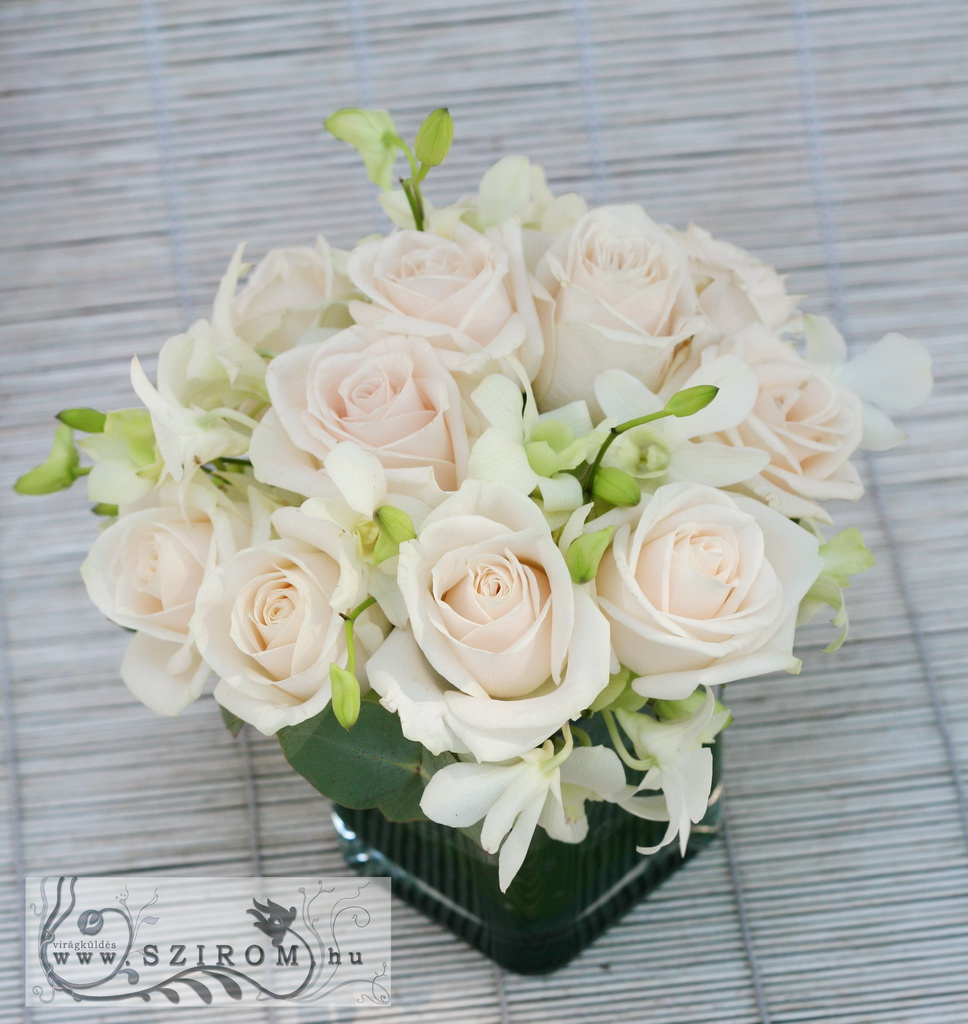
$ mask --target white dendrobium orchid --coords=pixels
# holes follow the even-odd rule
[[[475,479],[504,482],[526,496],[538,491],[546,512],[571,512],[584,502],[581,484],[568,470],[576,468],[604,438],[594,433],[586,404],[582,401],[576,401],[560,409],[539,415],[530,385],[522,372],[520,385],[499,374],[488,376],[471,395],[472,400],[490,425],[475,442],[469,461],[469,475]]]
[[[907,436],[891,421],[890,414],[910,411],[924,403],[930,395],[933,384],[930,355],[923,345],[898,333],[889,333],[849,361],[844,338],[831,321],[820,316],[804,315],[805,359],[816,368],[859,397],[863,404],[863,434],[860,447],[876,451],[890,450],[905,440]]]
[[[340,442],[329,453],[322,462],[335,491],[332,495],[309,498],[299,509],[308,518],[328,520],[339,526],[346,559],[367,582],[367,590],[375,597],[393,625],[405,625],[407,613],[396,579],[397,557],[377,560],[374,549],[381,526],[377,520],[379,510],[388,506],[403,511],[417,528],[444,495],[433,482],[432,473],[415,470],[397,470],[393,480],[394,492],[390,492],[385,469],[375,456],[352,442]],[[350,605],[342,579],[333,600],[338,607]]]
[[[497,764],[455,763],[438,770],[429,782],[421,800],[421,809],[432,820],[455,828],[469,827],[484,818],[480,842],[485,851],[498,854],[499,886],[505,892],[525,860],[536,826],[541,825],[553,839],[571,843],[583,841],[589,825],[584,811],[584,800],[616,800],[625,787],[625,773],[615,753],[604,746],[573,748],[570,732],[567,728],[565,746],[555,754],[552,739],[512,761]]]
[[[150,383],[137,357],[132,360],[131,377],[133,388],[149,411],[158,447],[170,476],[177,481],[190,478],[199,466],[216,458],[242,455],[248,450],[251,433],[269,401],[265,386],[263,360],[239,341],[220,343],[216,331],[206,321],[198,321],[184,334],[175,336],[166,341],[159,354],[156,388]]]
[[[624,432],[609,449],[603,464],[616,466],[645,482],[651,491],[663,483],[686,481],[717,487],[724,487],[739,483],[759,473],[769,461],[768,455],[759,449],[691,439],[731,429],[747,419],[759,394],[756,377],[745,363],[734,355],[705,360],[682,384],[683,388],[704,384],[716,385],[720,391],[707,407],[689,416],[664,418]],[[661,411],[666,404],[639,380],[622,369],[609,369],[599,374],[595,382],[596,398],[610,424],[618,424]]]
[[[697,710],[687,717],[671,721],[661,721],[644,714],[616,710],[614,714],[626,734],[631,738],[638,762],[650,765],[638,787],[629,787],[620,803],[628,811],[642,818],[669,822],[665,835],[655,847],[637,847],[639,853],[651,854],[672,842],[678,834],[681,854],[685,853],[692,825],[699,822],[706,813],[712,785],[712,750],[702,744],[710,742],[729,721],[729,711],[717,711],[713,692],[707,686],[705,700]],[[645,790],[662,790],[659,797],[639,797],[634,795]]]

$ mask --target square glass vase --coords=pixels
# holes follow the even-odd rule
[[[573,845],[552,839],[538,827],[522,867],[503,894],[498,885],[497,855],[486,853],[472,837],[459,830],[427,821],[390,822],[376,809],[357,810],[334,805],[333,819],[347,864],[363,875],[391,877],[393,893],[470,944],[501,966],[521,974],[545,974],[564,966],[615,922],[713,840],[719,829],[721,740],[713,744],[713,789],[706,815],[693,829],[684,858],[677,840],[650,856],[637,853],[636,846],[655,846],[665,833],[667,823],[636,818],[613,803],[586,802],[589,827],[587,838]]]

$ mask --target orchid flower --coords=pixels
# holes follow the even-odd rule
[[[608,747],[573,747],[569,729],[565,726],[565,745],[556,754],[552,740],[512,761],[500,763],[454,763],[437,771],[426,786],[420,807],[431,820],[453,827],[470,827],[482,819],[481,845],[488,853],[498,853],[499,886],[505,892],[525,860],[536,826],[542,825],[554,839],[574,844],[583,840],[589,828],[583,805],[586,799],[609,799],[621,793],[626,777],[617,756]]]

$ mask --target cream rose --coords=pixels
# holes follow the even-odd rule
[[[612,645],[619,661],[638,675],[633,686],[642,696],[683,700],[700,684],[713,685],[777,670],[798,671],[799,661],[791,654],[798,605],[823,568],[815,536],[756,500],[697,484],[675,483],[660,487],[642,508],[612,512],[602,519],[620,523],[599,570],[596,583],[599,605],[611,624]]]
[[[716,238],[695,224],[691,224],[685,233],[674,233],[688,256],[699,299],[700,307],[707,321],[707,329],[703,333],[703,339],[711,342],[730,336],[753,324],[760,324],[779,334],[792,327],[797,303],[803,296],[788,295],[782,276],[741,248]]]
[[[345,253],[333,250],[323,238],[318,238],[315,248],[299,247],[270,250],[251,272],[245,284],[232,301],[231,320],[236,334],[255,349],[280,354],[294,347],[311,327],[345,328],[352,323],[345,305],[353,291],[345,272]]]
[[[862,403],[859,397],[801,359],[792,346],[761,329],[750,329],[736,342],[703,350],[702,358],[709,360],[722,353],[736,353],[751,367],[758,381],[758,395],[750,415],[736,427],[713,435],[709,439],[739,447],[756,448],[768,453],[769,461],[759,474],[743,482],[744,488],[789,517],[812,517],[829,523],[830,516],[817,502],[832,500],[856,500],[864,493],[861,479],[849,459],[861,443],[864,428]]]
[[[584,398],[594,416],[602,415],[594,396],[594,378],[605,367],[624,369],[655,390],[681,343],[694,335],[703,323],[685,252],[669,232],[653,222],[639,206],[596,207],[583,217],[546,252],[535,273],[547,296],[539,305],[545,331],[545,353],[534,387],[541,408],[554,408]]]
[[[370,662],[369,680],[387,708],[399,715],[404,734],[435,751],[471,752],[479,761],[497,761],[520,755],[541,743],[590,704],[609,681],[608,626],[588,592],[573,583],[564,560],[538,507],[528,498],[504,484],[468,481],[428,516],[416,540],[401,545],[397,577],[410,620],[410,629],[396,629]]]
[[[420,337],[383,334],[369,328],[353,327],[324,342],[302,345],[272,360],[266,378],[273,407],[253,433],[250,454],[257,479],[309,496],[329,495],[329,483],[322,467],[327,454],[340,442],[350,441],[373,454],[392,475],[394,470],[431,470],[441,489],[454,491],[466,473],[468,441],[461,410],[461,397],[455,381],[428,342]]]
[[[303,516],[298,509],[283,508],[273,515],[274,526],[287,536],[243,549],[208,576],[199,590],[192,627],[200,653],[220,678],[215,690],[216,700],[225,708],[268,735],[309,718],[323,710],[331,698],[330,664],[346,665],[345,624],[339,613],[351,611],[351,607],[335,608],[330,603],[343,574],[353,574],[352,566],[342,557],[337,525]],[[355,623],[357,677],[365,682],[365,658],[382,640],[379,612],[370,610]],[[365,597],[361,584],[350,601]]]
[[[206,576],[225,558],[251,539],[251,518],[207,482],[200,481],[179,492],[171,483],[151,496],[162,504],[138,507],[126,513],[98,536],[80,570],[91,600],[107,618],[136,633],[122,662],[121,677],[135,695],[157,714],[177,715],[200,694],[210,672],[198,656],[190,628],[197,592]]]
[[[515,353],[532,375],[540,359],[541,336],[528,273],[525,267],[520,226],[510,220],[485,236],[460,223],[455,226],[452,239],[417,231],[403,231],[357,246],[348,259],[348,273],[353,283],[370,302],[351,302],[350,309],[355,321],[391,332],[428,337],[450,370],[477,375],[493,361]]]

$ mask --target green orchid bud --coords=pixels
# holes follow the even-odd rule
[[[14,485],[14,490],[18,493],[26,495],[39,495],[52,493],[69,488],[77,478],[87,474],[90,470],[79,468],[79,456],[74,444],[72,428],[62,423],[57,427],[52,448],[46,460],[41,464],[18,478]]]
[[[375,527],[377,532],[372,547],[372,562],[377,565],[399,554],[400,544],[415,538],[416,534],[411,518],[402,510],[392,506],[382,506],[377,509],[372,524],[365,525]]]
[[[119,512],[119,508],[117,504],[101,503],[97,503],[92,508],[92,512],[97,515],[108,517],[112,517],[117,516]]]
[[[438,108],[429,115],[420,126],[415,139],[414,150],[416,158],[423,164],[433,166],[441,164],[447,155],[452,144],[454,133],[453,121],[447,108]]]
[[[678,392],[669,399],[665,406],[665,411],[674,416],[681,417],[692,415],[709,405],[718,393],[718,387],[711,385],[697,385]]]
[[[359,108],[344,108],[331,115],[325,122],[325,127],[334,137],[354,147],[359,153],[367,169],[370,180],[384,190],[390,189],[393,182],[393,168],[399,143],[399,137],[391,115],[386,110],[370,110]]]
[[[85,407],[79,407],[61,411],[56,418],[62,423],[74,429],[83,431],[87,433],[100,433],[104,431],[106,420],[106,415],[94,409]]]
[[[612,525],[601,530],[582,535],[570,544],[565,559],[573,581],[580,584],[588,582],[595,578],[602,558],[610,543],[615,529]]]
[[[386,535],[398,545],[415,538],[416,534],[412,519],[405,511],[393,506],[385,505],[378,508],[374,516],[375,521]]]
[[[641,497],[641,493],[637,481],[628,473],[616,467],[607,466],[599,468],[594,477],[592,487],[592,492],[594,497],[613,506],[622,507],[631,507],[637,505]]]
[[[332,662],[330,666],[330,677],[332,689],[331,702],[335,716],[344,729],[349,730],[356,722],[359,716],[361,703],[360,686],[356,676],[350,671]]]

